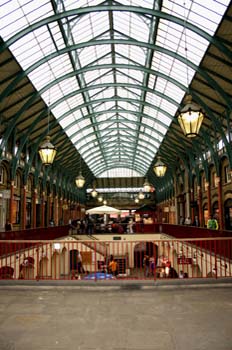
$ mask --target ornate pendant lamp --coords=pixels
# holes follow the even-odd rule
[[[40,145],[39,149],[39,153],[42,163],[42,164],[47,166],[52,164],[55,158],[57,151],[57,150],[50,141],[50,136],[47,136],[44,142]]]
[[[185,136],[191,138],[197,136],[199,133],[200,128],[202,124],[205,114],[199,105],[193,102],[192,101],[192,96],[187,94],[186,99],[186,103],[182,110],[179,113],[177,117],[178,121]]]
[[[85,183],[85,179],[82,175],[80,170],[80,172],[78,176],[77,175],[75,182],[76,182],[76,186],[79,188],[83,188],[83,187]]]
[[[107,205],[107,200],[104,200],[103,203],[105,205]]]
[[[150,192],[151,188],[151,186],[147,179],[145,179],[145,181],[143,185],[144,191],[146,192]]]
[[[187,94],[185,100],[185,106],[181,109],[177,115],[177,119],[185,136],[189,138],[191,138],[196,137],[199,133],[200,128],[202,124],[205,114],[200,106],[192,101],[192,97],[189,92],[189,77],[188,66],[189,64],[187,56],[188,51],[187,44],[187,34],[186,27],[184,27],[184,37],[185,53],[187,80]],[[186,19],[185,22],[186,24]]]
[[[48,124],[47,129],[48,127],[47,134],[47,135],[44,141],[40,146],[38,151],[43,165],[48,166],[52,164],[55,158],[57,151],[57,150],[50,141],[50,136],[48,136],[49,132],[49,128],[50,112],[50,107],[48,107]]]
[[[83,188],[83,187],[85,183],[85,179],[82,175],[81,168],[81,156],[80,159],[80,169],[79,174],[76,178],[75,183],[76,181],[76,186],[79,188]]]
[[[135,200],[134,200],[137,205],[139,202],[139,198],[137,197],[136,196]]]
[[[103,201],[103,197],[100,195],[99,194],[98,201],[101,202]]]
[[[140,200],[143,200],[145,197],[144,193],[143,193],[141,189],[138,195],[138,199]]]
[[[90,193],[93,198],[96,198],[98,194],[98,193],[95,188],[95,186]]]
[[[153,169],[157,177],[163,177],[165,175],[167,168],[167,167],[161,160],[159,155],[158,158],[158,159],[156,163],[155,164]]]

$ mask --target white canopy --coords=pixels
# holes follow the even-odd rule
[[[92,214],[120,214],[121,212],[120,210],[109,206],[104,205],[102,206],[97,207],[93,208],[92,208],[86,211],[86,213],[91,215]]]

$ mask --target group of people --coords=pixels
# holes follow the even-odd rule
[[[195,216],[193,223],[190,217],[186,217],[184,220],[184,217],[180,216],[179,223],[180,225],[193,226],[199,227],[200,226],[200,222],[199,221],[198,216]],[[207,228],[209,229],[213,229],[218,230],[219,227],[217,218],[215,216],[211,215],[210,215],[208,220],[207,221]]]
[[[135,224],[132,218],[114,219],[113,219],[106,224],[103,218],[102,217],[96,218],[95,218],[90,215],[86,215],[85,217],[79,220],[74,220],[70,219],[69,222],[70,229],[79,234],[83,234],[92,235],[95,233],[115,233],[122,234],[126,233],[131,234],[135,232],[134,224],[135,226]]]
[[[193,223],[190,217],[186,217],[184,220],[184,217],[180,216],[179,223],[180,225],[193,226],[199,227],[200,225],[199,221],[198,216],[195,216]]]

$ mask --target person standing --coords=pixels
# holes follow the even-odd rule
[[[5,225],[5,231],[12,231],[12,227],[13,229],[12,225],[8,219]]]
[[[198,216],[195,216],[193,224],[193,226],[199,227],[200,225],[199,221]]]
[[[207,222],[207,228],[209,229],[213,229],[218,230],[218,228],[219,228],[217,219],[215,218],[211,215],[210,216]]]
[[[185,220],[185,225],[189,226],[190,224],[191,226],[191,221],[190,217],[187,217]]]
[[[145,255],[144,258],[144,273],[145,277],[148,277],[149,276],[149,272],[150,258],[148,255]]]
[[[111,254],[111,256],[108,268],[110,274],[111,272],[112,274],[112,275],[116,277],[118,273],[117,260],[116,262],[114,258]]]
[[[82,262],[82,257],[80,252],[79,251],[78,249],[77,251],[77,269],[79,274],[82,274],[84,272]]]

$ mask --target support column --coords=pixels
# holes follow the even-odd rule
[[[59,197],[55,196],[54,201],[54,224],[57,226],[59,223],[59,209],[58,202],[58,198]]]
[[[210,217],[211,213],[212,215],[211,200],[211,194],[209,182],[206,182],[205,185],[205,189],[207,193],[207,197],[208,211],[208,217]]]
[[[59,201],[59,225],[62,224],[63,226],[63,198],[61,197]]]
[[[186,193],[186,216],[187,218],[191,216],[190,213],[190,194],[188,190]]]
[[[33,214],[32,221],[32,227],[35,228],[36,228],[36,210],[37,194],[37,189],[34,189],[34,191],[32,197],[32,216]]]
[[[203,216],[202,201],[202,193],[201,188],[199,185],[197,188],[197,199],[199,210],[199,217],[200,227],[203,227]]]
[[[13,220],[14,206],[14,180],[11,181],[10,190],[10,196],[9,211],[9,220],[11,224],[13,224]]]
[[[193,188],[191,188],[190,193],[190,201],[192,204],[190,209],[191,213],[190,219],[191,217],[191,223],[194,223],[195,218],[195,214],[193,205],[194,199],[194,193]]]
[[[26,229],[26,186],[24,185],[21,190],[21,202],[22,204],[21,211],[22,209],[21,214],[21,228],[22,230]]]
[[[41,203],[41,227],[44,227],[45,225],[45,192],[42,192]]]
[[[223,231],[224,227],[223,212],[222,197],[221,180],[220,177],[216,177],[216,186],[218,190],[218,203],[219,215],[218,219],[219,223],[219,227],[221,231],[222,229]]]

